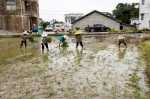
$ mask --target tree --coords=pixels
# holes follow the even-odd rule
[[[50,25],[50,22],[46,21],[44,21],[41,17],[40,19],[40,26],[41,26],[45,29],[47,25]]]
[[[106,15],[112,17],[114,17],[111,13],[107,12]]]
[[[59,21],[57,21],[56,18],[54,24],[63,24],[65,22]]]
[[[44,29],[45,29],[47,25],[50,25],[50,22],[47,21],[42,23],[44,25],[42,25]]]
[[[129,24],[130,23],[130,19],[133,18],[137,18],[139,15],[139,3],[134,3],[130,4],[126,3],[120,3],[115,7],[117,8],[113,10],[113,15],[114,15],[116,19],[120,20],[124,23]]]

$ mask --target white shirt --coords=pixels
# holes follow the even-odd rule
[[[64,29],[64,26],[61,26],[62,29]]]

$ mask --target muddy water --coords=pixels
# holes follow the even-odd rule
[[[117,44],[116,36],[84,36],[83,40],[85,45],[83,50],[79,45],[78,49],[75,48],[75,42],[74,37],[70,37],[67,41],[69,44],[69,48],[58,48],[58,37],[53,37],[53,42],[49,45],[50,51],[46,51],[42,52],[40,44],[40,38],[35,38],[36,42],[31,44],[32,43],[28,42],[28,47],[20,49],[19,47],[20,43],[20,38],[4,38],[0,39],[0,47],[1,45],[0,54],[0,98],[3,99],[66,99],[138,99],[149,99],[148,94],[149,90],[145,81],[146,79],[144,73],[145,64],[139,57],[137,46],[135,46],[136,38],[130,38],[126,39],[127,45],[128,43],[128,48],[125,48],[122,44],[119,50]]]

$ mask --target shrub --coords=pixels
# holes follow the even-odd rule
[[[74,28],[77,30],[78,30],[81,28],[79,27]]]
[[[143,33],[142,30],[133,30],[133,33]]]
[[[34,42],[34,37],[33,36],[29,36],[28,39],[30,42]]]
[[[119,32],[126,32],[126,30],[124,29]]]
[[[51,37],[47,37],[46,40],[46,42],[51,43],[52,42],[52,38]]]
[[[69,31],[69,34],[73,34],[72,31]]]
[[[117,32],[118,34],[118,31],[113,28],[108,32]]]
[[[73,34],[73,33],[72,29],[70,32],[69,30],[69,34]]]
[[[138,30],[137,32],[139,33],[143,33],[142,30]]]
[[[69,46],[67,42],[65,42],[60,46],[63,47],[68,47]]]
[[[150,29],[146,28],[143,28],[142,31],[150,31]]]

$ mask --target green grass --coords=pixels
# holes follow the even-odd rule
[[[146,68],[145,72],[148,78],[148,83],[150,87],[150,41],[146,41],[148,42],[144,42],[139,45],[141,46],[139,46],[142,57],[145,59],[147,67]]]

